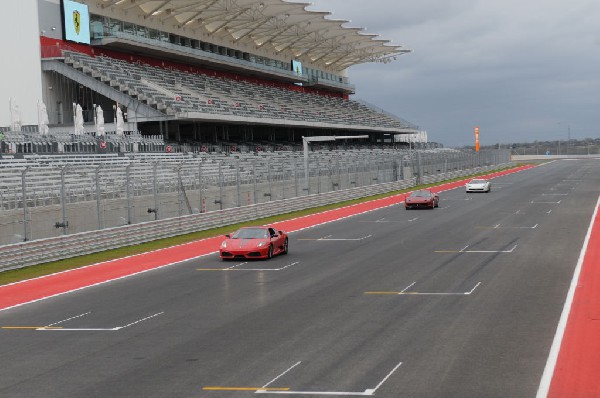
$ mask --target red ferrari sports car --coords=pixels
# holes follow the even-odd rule
[[[220,259],[251,259],[258,258],[269,259],[278,254],[288,254],[288,237],[287,233],[269,226],[263,227],[246,227],[242,228],[230,235],[225,235],[226,239],[221,243],[220,250]]]
[[[430,208],[432,209],[439,206],[439,196],[435,193],[429,190],[418,190],[411,193],[405,200],[405,206],[406,210],[414,208]]]

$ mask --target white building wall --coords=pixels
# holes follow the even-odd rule
[[[9,98],[14,98],[16,103],[19,107],[21,115],[21,122],[25,125],[38,123],[37,110],[37,101],[42,99],[41,67],[38,10],[38,0],[19,0],[17,1],[3,1],[0,16],[0,37],[2,52],[2,61],[0,61],[0,126],[10,126],[11,122],[9,103]]]

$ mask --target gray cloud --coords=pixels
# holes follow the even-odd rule
[[[553,139],[566,139],[568,126],[574,138],[599,137],[600,76],[597,69],[600,64],[600,3],[595,0],[579,0],[567,2],[563,0],[456,0],[449,2],[434,0],[408,1],[386,0],[369,1],[359,0],[317,0],[309,9],[333,11],[332,18],[352,20],[347,26],[367,27],[367,31],[414,51],[389,64],[366,64],[350,68],[350,78],[357,88],[356,96],[416,123],[426,130],[433,140],[452,146],[472,143],[472,130],[475,125],[481,126],[482,142],[486,144]]]

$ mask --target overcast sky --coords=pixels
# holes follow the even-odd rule
[[[482,145],[501,143],[567,139],[569,128],[572,138],[600,138],[600,1],[595,0],[351,0],[313,0],[314,5],[307,9],[334,12],[330,18],[351,20],[346,26],[359,27],[413,51],[388,64],[372,63],[351,67],[350,80],[356,87],[356,98],[367,101],[414,123],[428,132],[430,141],[440,142],[449,147],[474,144],[473,127],[479,125]]]

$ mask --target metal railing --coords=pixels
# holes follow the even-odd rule
[[[135,154],[130,157],[112,156],[35,156],[16,160],[16,167],[0,167],[0,245],[8,244],[113,227],[257,204],[296,197],[349,189],[415,178],[418,183],[431,176],[509,162],[508,151],[478,154],[457,152],[379,150],[334,150],[311,152],[306,177],[301,152],[238,153],[234,156],[223,154]]]
[[[81,233],[0,246],[0,271],[20,268],[38,264],[142,243],[155,240],[219,227],[256,219],[325,205],[408,188],[417,185],[418,177],[413,177],[403,180],[314,194],[244,206],[147,222]],[[477,173],[487,172],[510,165],[508,164],[499,164],[491,166],[479,167],[423,177],[421,183],[432,183]]]

